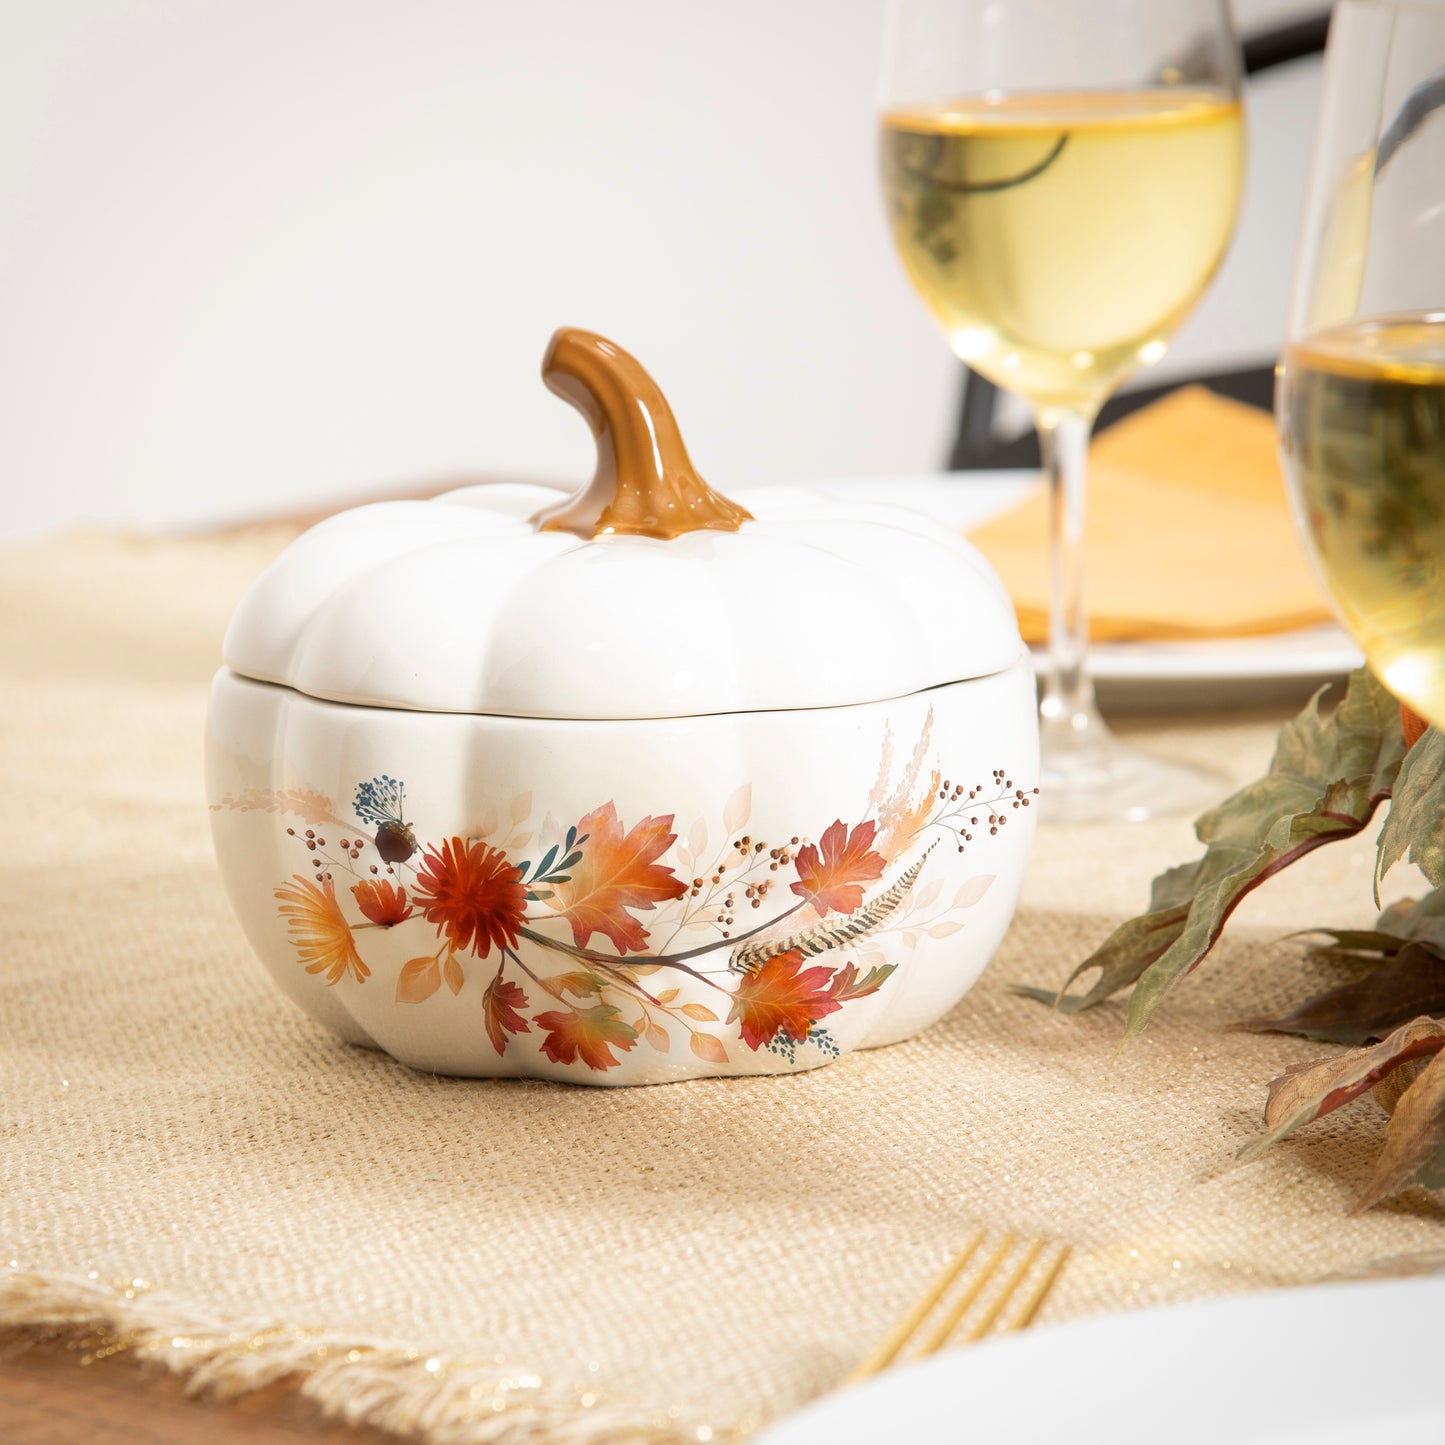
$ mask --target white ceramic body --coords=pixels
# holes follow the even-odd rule
[[[286,996],[346,1041],[377,1047],[415,1068],[456,1075],[537,1077],[596,1084],[653,1083],[707,1075],[778,1073],[815,1067],[849,1049],[898,1042],[938,1019],[970,989],[998,945],[1017,902],[1033,831],[1038,756],[1034,677],[1026,659],[1006,671],[891,700],[853,706],[642,721],[575,721],[416,712],[330,703],[221,670],[212,687],[207,769],[216,851],[231,899],[250,942]],[[449,959],[445,912],[425,916],[417,868],[449,838],[532,867],[588,815],[595,823],[584,849],[611,841],[613,861],[630,854],[641,892],[599,888],[590,897],[612,931],[581,932],[558,891],[530,902],[516,954],[461,946]],[[367,922],[352,887],[387,875],[373,825],[353,813],[357,784],[386,777],[405,784],[403,812],[418,848],[387,880],[407,892],[411,915],[389,927]],[[295,904],[304,894],[330,918],[328,968],[307,972]],[[505,985],[525,1030],[497,1027],[498,988]],[[368,973],[344,965],[349,947]],[[768,885],[754,908],[747,886]]]

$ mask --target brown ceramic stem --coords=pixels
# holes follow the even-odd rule
[[[590,539],[614,533],[670,539],[698,529],[736,531],[752,514],[714,490],[694,471],[669,404],[655,382],[631,354],[597,334],[565,327],[554,334],[541,368],[545,385],[581,412],[595,435],[598,455],[594,477],[580,493],[538,513],[533,521],[541,531],[566,531]]]

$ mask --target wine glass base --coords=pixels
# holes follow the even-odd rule
[[[1074,737],[1057,738],[1046,725],[1044,730],[1038,805],[1045,823],[1138,822],[1161,816],[1199,813],[1221,802],[1231,789],[1225,776],[1157,759],[1123,745],[1105,731],[1103,736],[1092,735],[1082,744]]]

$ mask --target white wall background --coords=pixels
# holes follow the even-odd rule
[[[760,480],[928,470],[940,465],[955,423],[957,369],[892,258],[874,182],[873,86],[883,0],[210,0],[0,0],[0,536],[24,536],[94,518],[149,526],[244,516],[378,488],[467,475],[585,476],[591,461],[585,428],[536,378],[547,336],[560,323],[608,332],[643,359],[670,392],[697,464],[723,487]],[[1158,373],[1272,354],[1278,341],[1317,83],[1308,71],[1265,82],[1254,95],[1251,181],[1241,233],[1225,274]],[[1235,0],[1243,27],[1315,9],[1310,0]]]

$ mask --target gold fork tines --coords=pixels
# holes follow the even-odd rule
[[[857,1383],[881,1372],[896,1361],[911,1341],[919,1337],[927,1320],[940,1306],[980,1251],[985,1235],[982,1230],[976,1231],[944,1271],[871,1353],[845,1380],[845,1384]],[[1008,1234],[991,1252],[982,1266],[965,1284],[911,1357],[922,1358],[940,1350],[978,1303],[1015,1250],[1018,1242],[1015,1234]],[[1002,1315],[1027,1284],[1048,1244],[1041,1238],[1027,1243],[1020,1258],[963,1336],[963,1343],[974,1343],[984,1338],[999,1322]],[[1031,1288],[1024,1292],[1016,1312],[998,1328],[1000,1333],[1010,1333],[1030,1326],[1057,1280],[1071,1251],[1069,1245],[1060,1246]]]

